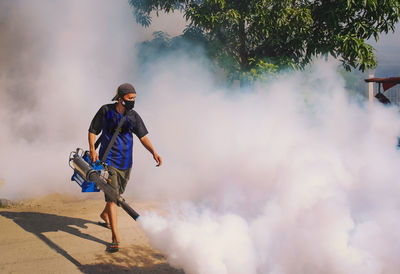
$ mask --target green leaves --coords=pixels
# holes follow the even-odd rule
[[[374,67],[376,63],[372,47],[364,42],[373,36],[377,40],[381,32],[387,32],[394,29],[394,25],[399,21],[400,13],[400,2],[396,0],[336,0],[332,1],[312,0],[254,0],[250,1],[240,0],[169,0],[165,1],[153,0],[128,0],[134,10],[134,14],[138,22],[144,26],[151,24],[150,12],[155,11],[171,12],[176,9],[182,10],[189,24],[187,30],[196,29],[199,40],[209,58],[226,71],[228,79],[235,80],[253,81],[286,68],[301,69],[313,60],[316,56],[329,54],[340,60],[346,69],[356,68],[363,71]]]
[[[373,47],[354,35],[349,35],[347,36],[339,37],[338,40],[340,41],[339,46],[341,47],[338,51],[340,50],[341,54],[341,60],[346,70],[351,70],[351,68],[358,68],[362,71],[376,67],[376,61],[373,52]]]

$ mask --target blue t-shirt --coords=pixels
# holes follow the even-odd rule
[[[132,167],[133,135],[134,133],[139,139],[148,134],[148,132],[143,121],[137,112],[133,110],[127,112],[125,120],[115,141],[105,161],[107,165],[123,170],[125,170]],[[109,143],[123,115],[116,111],[116,107],[117,103],[111,104],[103,105],[96,114],[91,123],[88,131],[97,135],[102,132],[100,137],[101,143],[99,154],[100,159],[102,158]]]

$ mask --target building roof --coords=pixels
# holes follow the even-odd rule
[[[365,79],[365,82],[375,82],[381,84],[382,84],[383,90],[385,91],[389,89],[397,84],[400,84],[400,77],[389,77],[387,78],[373,78]]]

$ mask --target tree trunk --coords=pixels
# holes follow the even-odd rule
[[[243,77],[243,73],[247,73],[249,66],[248,62],[248,58],[246,50],[246,41],[245,24],[245,20],[241,17],[239,20],[239,45],[240,69],[241,73],[240,80],[240,86],[241,88],[247,86],[248,82],[249,82],[247,78],[248,77]]]

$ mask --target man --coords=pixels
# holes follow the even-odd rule
[[[116,95],[112,100],[117,102],[113,104],[103,105],[96,114],[90,125],[88,136],[90,152],[90,158],[92,162],[102,159],[113,135],[118,126],[121,119],[125,116],[125,119],[114,142],[109,153],[105,157],[106,168],[109,172],[109,182],[119,195],[124,192],[128,180],[129,180],[132,163],[133,133],[137,136],[143,145],[153,156],[159,167],[162,163],[162,159],[156,152],[147,136],[148,132],[141,118],[137,112],[133,110],[136,96],[136,92],[134,88],[131,84],[126,83],[119,86]],[[105,194],[106,205],[100,216],[104,221],[103,225],[111,229],[112,233],[112,241],[108,251],[114,252],[119,250],[119,244],[120,240],[117,228],[117,223],[116,204]],[[95,136],[102,132],[100,139],[101,143],[99,154],[95,151]]]

